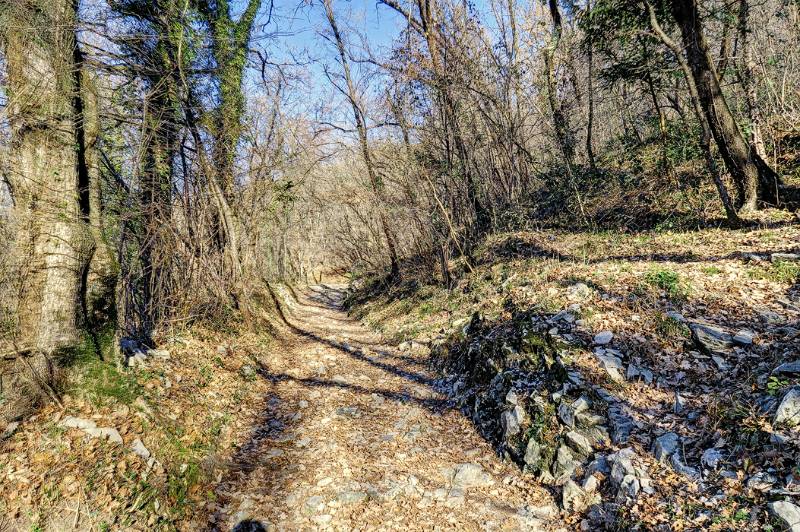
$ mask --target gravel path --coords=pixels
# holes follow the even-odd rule
[[[222,509],[212,517],[211,529],[261,530],[256,526],[246,529],[247,519],[274,530],[546,530],[553,527],[557,512],[549,493],[511,465],[501,461],[466,418],[434,390],[435,376],[428,371],[424,355],[384,345],[380,337],[371,333],[341,310],[342,288],[321,286],[312,288],[291,306],[287,319],[292,337],[275,345],[263,359],[258,376],[270,382],[270,393],[264,399],[263,417],[240,448],[227,475],[222,478],[215,491]]]

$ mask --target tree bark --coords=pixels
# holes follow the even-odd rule
[[[779,177],[744,139],[739,129],[722,92],[715,66],[706,41],[696,0],[672,0],[670,3],[672,15],[680,28],[686,56],[697,91],[701,105],[710,129],[726,167],[734,179],[740,192],[739,204],[741,213],[757,209],[759,199],[768,203],[776,204],[780,203],[779,190],[782,184]]]
[[[32,5],[8,6],[14,20],[2,30],[2,43],[7,63],[9,104],[8,111],[12,138],[9,155],[15,202],[22,221],[16,240],[16,251],[24,267],[18,314],[21,343],[34,350],[50,353],[78,343],[79,334],[81,278],[92,246],[92,239],[87,225],[89,211],[86,169],[83,163],[85,144],[80,126],[81,104],[75,60],[76,41],[75,36],[76,10],[72,0],[35,1]],[[36,27],[36,36],[25,29]]]
[[[741,220],[735,209],[711,152],[710,143],[712,134],[706,114],[703,109],[701,99],[689,65],[678,46],[663,30],[657,19],[655,11],[649,2],[645,2],[649,17],[650,24],[653,30],[665,46],[670,49],[675,56],[685,76],[693,108],[701,128],[700,146],[706,160],[707,166],[717,189],[729,223],[733,226],[741,226]]]

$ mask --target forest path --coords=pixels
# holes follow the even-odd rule
[[[271,349],[258,369],[259,377],[270,381],[270,393],[264,399],[263,417],[239,450],[228,473],[215,488],[220,507],[210,527],[224,531],[247,519],[262,523],[267,530],[543,530],[549,528],[556,513],[550,495],[529,476],[522,476],[516,467],[502,461],[476,431],[470,421],[435,390],[435,376],[429,372],[425,355],[397,351],[342,311],[343,287],[315,286],[292,303],[287,320],[293,337]]]

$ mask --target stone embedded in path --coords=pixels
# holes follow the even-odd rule
[[[784,363],[775,368],[772,372],[772,374],[800,374],[800,360]]]
[[[625,378],[623,374],[625,370],[621,359],[608,351],[601,348],[596,348],[594,354],[600,364],[612,380],[616,382],[624,382]]]
[[[695,468],[689,466],[684,463],[681,458],[679,453],[675,452],[671,457],[671,463],[674,470],[679,473],[692,479],[700,479],[700,472]]]
[[[326,506],[325,500],[320,496],[311,496],[306,500],[303,508],[304,512],[309,514],[313,514],[321,512]]]
[[[768,507],[771,513],[782,521],[788,528],[789,532],[800,532],[800,507],[788,501],[776,501],[768,504]]]
[[[92,428],[84,429],[85,432],[92,437],[96,437],[106,439],[114,443],[119,444],[123,444],[123,440],[121,436],[117,430],[113,428],[107,427],[102,427],[100,428]]]
[[[86,419],[73,417],[74,416],[67,416],[61,421],[60,425],[64,427],[71,428],[77,428],[83,430],[94,428],[96,428],[96,424],[94,421]]]
[[[738,331],[732,338],[733,342],[738,345],[743,346],[747,346],[752,345],[755,335],[752,331],[742,329]]]
[[[654,445],[654,454],[657,460],[663,463],[678,450],[680,439],[678,435],[673,432],[668,432],[656,438]]]
[[[800,425],[800,387],[793,387],[785,394],[778,407],[774,420],[775,424],[783,424],[792,427]]]
[[[694,340],[702,349],[710,353],[724,353],[731,349],[734,345],[732,336],[721,328],[712,325],[700,323],[691,323],[689,326]]]
[[[597,345],[606,345],[610,343],[615,335],[610,331],[601,331],[596,334],[594,338],[594,343]]]
[[[723,459],[723,455],[718,449],[714,448],[709,448],[702,453],[701,460],[701,464],[709,469],[716,470],[719,464]]]
[[[368,498],[368,494],[366,492],[352,491],[341,491],[337,496],[338,501],[343,504],[354,504],[365,500]]]
[[[145,460],[149,459],[151,455],[150,451],[146,448],[141,440],[137,438],[133,441],[131,445],[131,449],[135,454],[139,456]]]
[[[479,464],[471,463],[463,463],[457,465],[454,470],[452,480],[452,487],[458,489],[466,489],[476,487],[486,487],[492,485],[493,481],[490,474],[485,471]]]
[[[772,262],[800,262],[800,254],[794,253],[772,253],[770,258]]]

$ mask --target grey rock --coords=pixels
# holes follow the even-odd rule
[[[581,487],[585,492],[590,493],[595,492],[599,486],[599,482],[598,477],[592,474],[588,474]]]
[[[602,331],[597,333],[594,337],[594,343],[597,345],[606,345],[610,343],[615,335],[610,331]]]
[[[600,498],[598,494],[586,492],[572,480],[567,480],[562,489],[562,506],[567,512],[574,513],[579,513],[585,511],[589,506],[600,502]]]
[[[776,517],[785,523],[790,532],[800,532],[800,507],[788,501],[776,501],[768,504],[769,511]]]
[[[542,520],[550,520],[556,518],[559,512],[557,507],[552,504],[547,504],[539,506],[526,505],[517,512],[521,514],[523,513]]]
[[[504,436],[506,440],[517,434],[521,431],[521,427],[525,420],[526,415],[524,409],[518,405],[512,409],[504,411],[501,417],[501,422],[504,432]]]
[[[61,426],[69,428],[77,428],[83,430],[91,429],[96,428],[96,424],[94,421],[86,419],[73,417],[74,416],[66,416],[60,423]]]
[[[603,349],[595,349],[594,354],[600,364],[612,380],[616,382],[625,382],[624,371],[624,367],[620,358]]]
[[[507,393],[505,398],[506,402],[510,404],[515,406],[519,405],[520,398],[519,397],[514,389],[512,388]]]
[[[691,323],[689,326],[692,332],[692,336],[697,345],[709,353],[725,353],[733,347],[733,339],[731,335],[722,329],[712,325],[700,323]]]
[[[6,440],[12,436],[19,426],[21,422],[16,421],[8,423],[6,427],[0,436],[0,441]]]
[[[535,438],[531,438],[527,444],[524,459],[525,464],[534,471],[541,469],[540,460],[541,462],[541,445],[537,442]]]
[[[562,484],[568,480],[579,464],[576,460],[571,450],[566,445],[561,445],[558,449],[556,456],[556,459],[553,464],[552,473],[556,484]]]
[[[622,479],[619,484],[618,490],[616,498],[617,502],[626,502],[635,500],[641,488],[641,482],[634,474],[627,474]]]
[[[667,317],[677,322],[684,323],[686,320],[683,315],[679,312],[675,311],[668,311],[665,313]]]
[[[634,425],[632,418],[625,412],[624,406],[618,404],[609,405],[609,417],[612,427],[612,441],[618,445],[627,441],[633,429]]]
[[[775,368],[772,372],[772,374],[800,374],[800,360],[784,363]]]
[[[114,443],[119,444],[123,444],[123,440],[121,436],[117,430],[113,428],[107,427],[103,427],[101,428],[92,428],[84,429],[84,431],[92,437],[96,437],[106,439]]]
[[[490,474],[485,471],[480,465],[473,463],[462,463],[455,466],[452,482],[453,488],[462,489],[466,489],[476,487],[486,487],[492,485],[493,481]]]
[[[611,445],[611,439],[607,427],[596,425],[598,426],[580,427],[576,430],[586,438],[593,447],[603,447]]]
[[[758,472],[749,478],[746,483],[746,487],[755,491],[765,492],[772,488],[779,480],[773,475],[767,472]]]
[[[680,443],[680,439],[678,435],[672,432],[668,432],[656,438],[654,445],[654,454],[657,460],[663,463],[667,461],[678,449]]]
[[[564,400],[559,404],[558,415],[563,424],[570,428],[574,428],[576,422],[576,418],[583,416],[588,410],[590,406],[590,402],[586,397],[582,396],[571,404],[567,404]]]
[[[709,469],[716,470],[718,466],[723,459],[723,455],[718,449],[714,448],[710,448],[705,450],[701,456],[701,464]]]
[[[150,451],[147,449],[141,440],[137,438],[133,441],[131,445],[131,449],[135,454],[139,456],[145,460],[149,459],[151,455]]]
[[[165,349],[149,349],[146,353],[147,356],[157,359],[165,360],[169,360],[171,357],[170,351]]]
[[[640,490],[650,494],[654,493],[651,480],[647,473],[646,469],[641,465],[637,465],[638,459],[633,448],[624,448],[612,454],[607,457],[608,462],[611,466],[610,476],[613,486],[617,488],[616,501],[619,503],[630,503],[636,498]]]
[[[676,390],[675,394],[675,398],[673,410],[674,414],[681,414],[685,410],[687,403],[686,397],[681,396]]]
[[[733,335],[732,339],[735,344],[743,346],[748,346],[752,345],[755,335],[752,331],[746,330],[740,330],[735,334]]]
[[[574,410],[571,405],[564,402],[559,404],[557,413],[559,418],[563,424],[572,429],[575,425],[575,414]]]
[[[770,257],[771,262],[800,262],[800,254],[796,253],[772,253]]]
[[[785,394],[778,407],[775,416],[774,424],[782,424],[791,427],[800,425],[800,385],[792,388]]]
[[[589,400],[584,396],[582,396],[572,403],[572,408],[576,415],[580,414],[586,411],[590,408],[591,404]]]
[[[583,283],[577,283],[568,287],[566,291],[568,299],[575,301],[586,300],[592,296],[593,290]]]
[[[683,463],[679,453],[676,453],[671,456],[671,463],[673,468],[676,472],[685,476],[691,479],[700,479],[700,474],[698,470]]]
[[[593,475],[595,472],[600,473],[606,476],[610,475],[611,467],[608,460],[606,456],[601,454],[595,456],[595,459],[587,466],[586,470],[588,475]]]
[[[360,411],[357,407],[353,406],[346,406],[344,407],[340,407],[335,410],[336,415],[344,417],[353,418],[359,418],[361,415]]]
[[[634,364],[629,364],[627,370],[626,375],[627,379],[631,380],[632,379],[641,378],[645,383],[650,384],[653,382],[653,374],[651,370],[638,366]]]
[[[587,456],[593,451],[592,446],[589,440],[583,435],[575,431],[569,431],[565,436],[565,440],[570,447],[582,455]]]
[[[368,494],[366,492],[354,491],[342,491],[337,495],[337,499],[340,503],[345,504],[352,504],[360,502],[365,500],[368,498]]]
[[[776,325],[780,324],[784,321],[782,316],[774,311],[768,310],[762,310],[758,312],[759,316],[764,323],[771,325]]]
[[[590,411],[584,411],[575,414],[575,421],[578,426],[585,427],[591,427],[601,425],[605,422],[606,418],[603,416],[595,414]]]
[[[729,365],[724,358],[718,355],[711,355],[711,357],[716,366],[722,371],[726,371],[728,370],[730,366]]]
[[[241,376],[248,380],[252,380],[256,378],[257,374],[255,370],[252,366],[248,365],[243,365],[240,369]]]
[[[633,449],[629,447],[628,448],[624,448],[612,454],[607,457],[608,462],[611,466],[610,475],[613,482],[617,487],[621,484],[625,476],[630,475],[636,475],[636,470],[633,464],[633,458],[635,457],[635,453]]]
[[[326,503],[323,497],[319,496],[310,496],[305,502],[303,509],[305,513],[310,514],[315,514],[321,512],[326,507]]]

